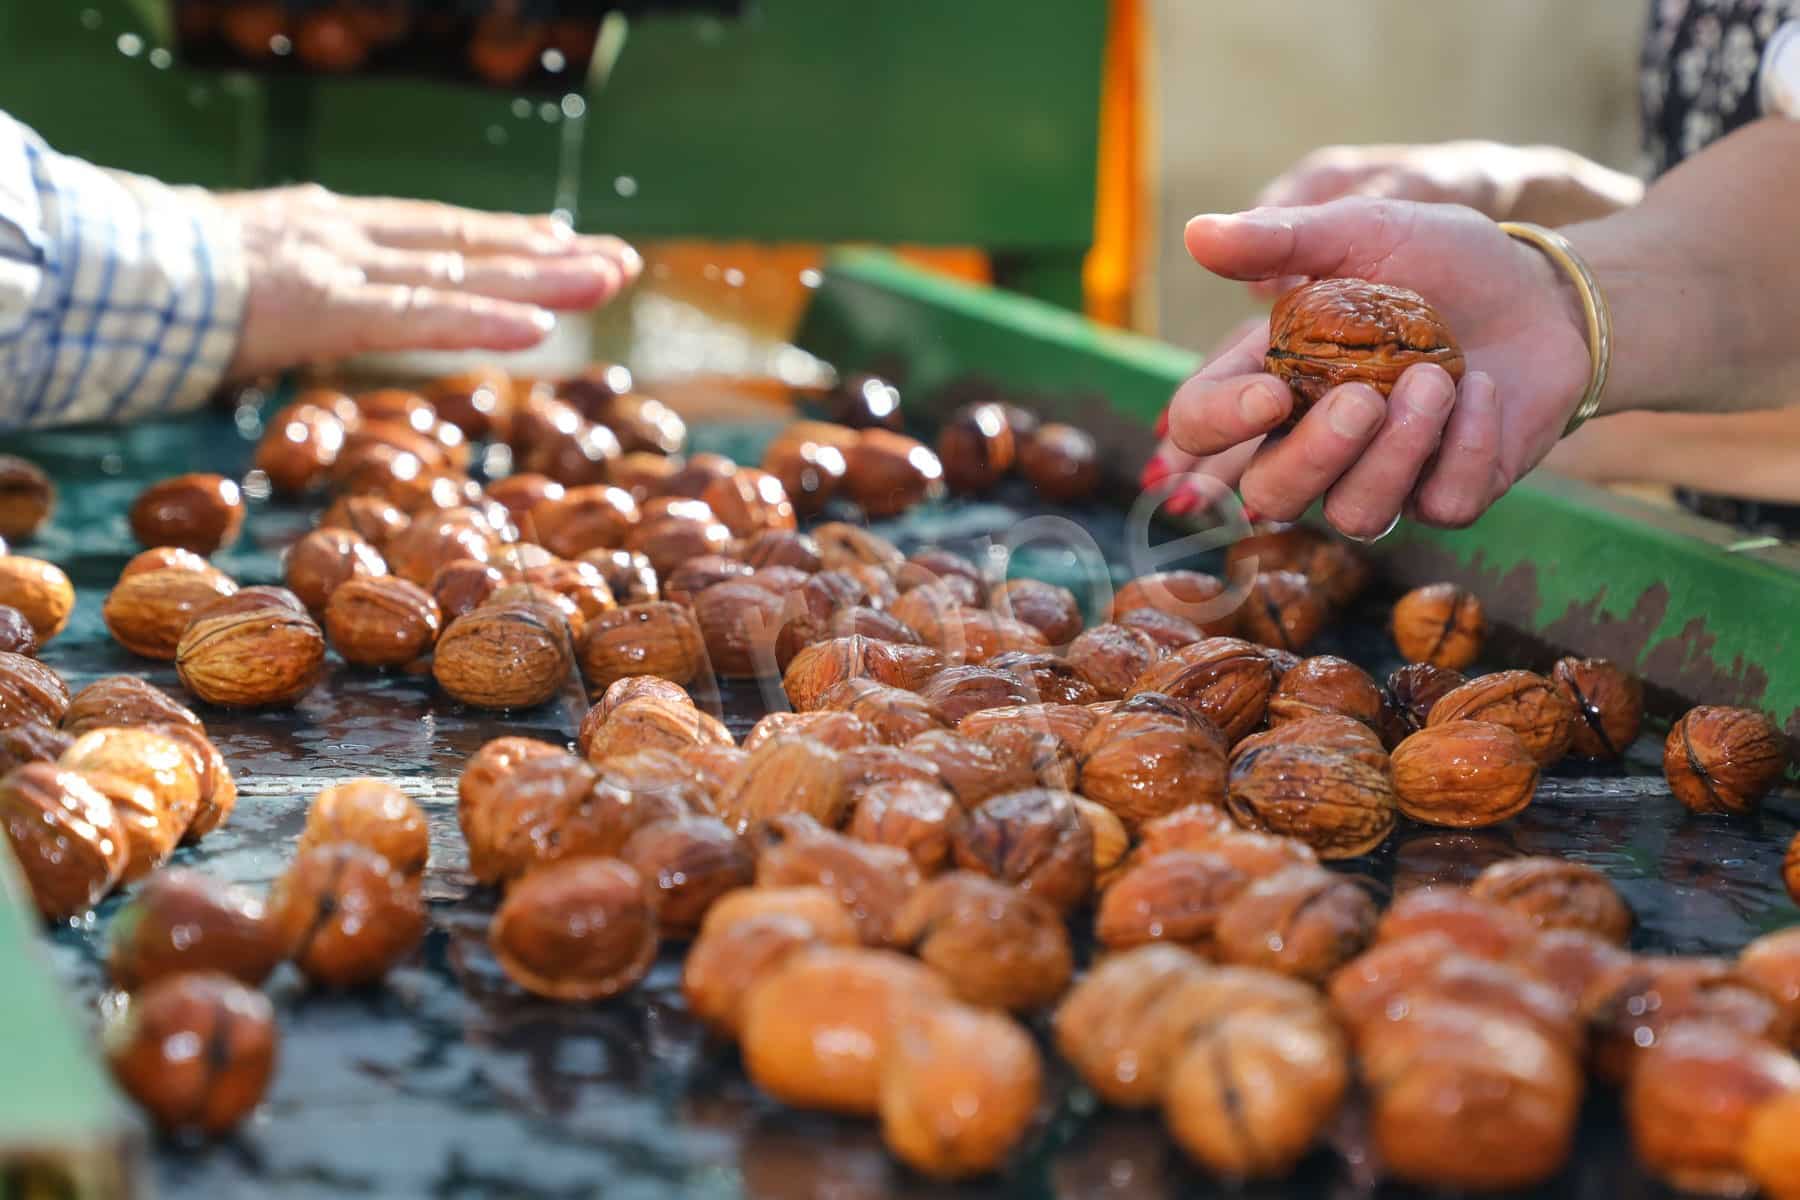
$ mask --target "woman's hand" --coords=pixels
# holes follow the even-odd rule
[[[1199,264],[1225,277],[1249,281],[1289,277],[1354,277],[1409,287],[1437,307],[1464,350],[1468,368],[1459,388],[1435,365],[1416,366],[1401,377],[1388,400],[1363,383],[1334,388],[1282,437],[1267,437],[1283,424],[1296,401],[1284,382],[1262,370],[1268,326],[1263,322],[1176,391],[1168,413],[1167,438],[1178,456],[1153,462],[1148,475],[1194,470],[1236,487],[1256,518],[1295,519],[1323,495],[1327,520],[1347,535],[1377,536],[1404,510],[1433,525],[1467,526],[1554,445],[1586,386],[1590,363],[1580,308],[1558,270],[1536,251],[1506,236],[1492,221],[1467,208],[1356,198],[1316,206],[1197,217],[1186,227],[1187,248]]]
[[[617,238],[576,235],[551,217],[488,213],[423,201],[340,197],[316,186],[217,195],[218,204],[241,225],[249,288],[244,325],[229,375],[239,378],[365,352],[416,349],[520,350],[539,343],[555,324],[550,310],[588,309],[606,302],[637,277],[642,265],[638,254]]]

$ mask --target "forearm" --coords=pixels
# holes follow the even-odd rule
[[[1719,413],[1627,412],[1596,420],[1558,444],[1543,464],[1553,470],[1597,483],[1656,483],[1746,499],[1790,503],[1800,502],[1800,407],[1757,412]]]
[[[1632,409],[1714,411],[1780,406],[1800,397],[1800,229],[1796,228],[1793,198],[1800,193],[1800,122],[1764,119],[1723,140],[1657,181],[1634,209],[1563,231],[1591,265],[1612,311],[1614,337],[1611,372],[1602,412]]]
[[[1502,218],[1558,227],[1602,218],[1640,203],[1645,193],[1644,183],[1635,176],[1614,170],[1561,147],[1537,146],[1520,148],[1534,166],[1527,172],[1507,212]]]

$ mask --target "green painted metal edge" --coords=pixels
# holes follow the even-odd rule
[[[1456,579],[1478,590],[1495,622],[1567,651],[1609,657],[1638,671],[1652,687],[1689,703],[1729,703],[1759,707],[1800,737],[1800,637],[1793,632],[1800,605],[1800,554],[1778,547],[1734,551],[1742,535],[1728,526],[1639,504],[1572,481],[1540,475],[1517,487],[1471,530],[1443,531],[1407,525],[1373,551],[1399,582]],[[795,340],[838,368],[887,372],[902,382],[909,410],[929,429],[946,405],[968,399],[970,379],[990,381],[1015,402],[1077,422],[1094,432],[1119,485],[1128,487],[1155,444],[1151,428],[1172,390],[1200,361],[1193,354],[1149,339],[1120,334],[1045,304],[929,274],[877,252],[846,252],[833,257]]]
[[[9,964],[0,974],[0,1035],[0,1199],[47,1194],[95,1197],[126,1195],[134,1134],[89,1043],[80,1028],[68,996],[55,984],[39,944],[41,924],[9,846],[0,838],[0,963]],[[67,1188],[56,1192],[32,1190],[54,1179]]]

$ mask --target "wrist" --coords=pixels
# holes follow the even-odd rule
[[[1527,224],[1517,228],[1503,226],[1523,258],[1530,293],[1538,298],[1530,307],[1548,323],[1546,334],[1536,352],[1544,375],[1546,396],[1560,436],[1597,413],[1589,402],[1595,395],[1604,403],[1610,354],[1610,340],[1604,297],[1576,249],[1553,233]]]

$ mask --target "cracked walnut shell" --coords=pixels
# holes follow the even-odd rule
[[[1333,387],[1352,382],[1365,383],[1386,397],[1406,369],[1422,363],[1435,363],[1459,381],[1466,367],[1463,354],[1442,317],[1420,295],[1408,289],[1356,279],[1321,279],[1293,288],[1278,299],[1272,309],[1265,368],[1288,384],[1296,396],[1291,419],[1297,421]]]

